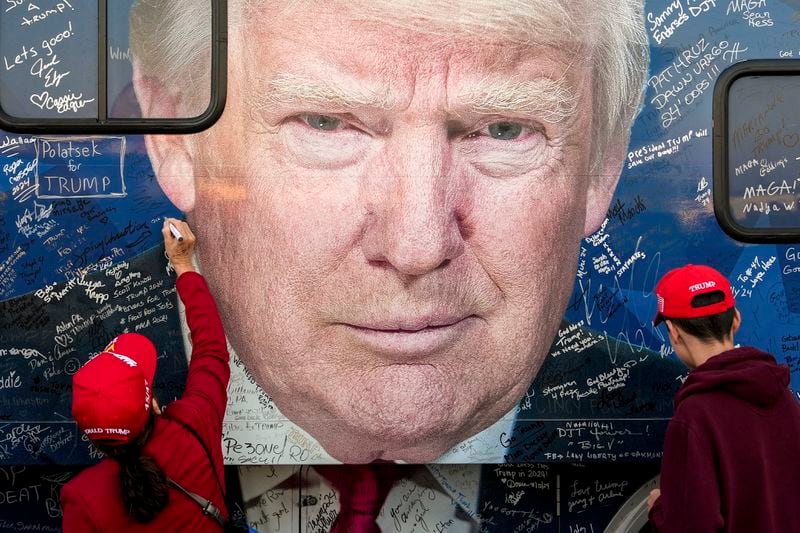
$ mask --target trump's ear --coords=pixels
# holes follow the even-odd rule
[[[194,166],[186,135],[159,135],[145,135],[145,144],[151,163],[159,184],[166,195],[177,208],[184,212],[189,212],[194,208],[195,198]],[[134,61],[133,86],[144,118],[173,118],[177,116],[177,97],[165,90],[164,85],[157,79],[140,75],[141,71],[137,61]]]
[[[612,145],[607,148],[606,153],[598,171],[592,176],[587,193],[586,211],[584,236],[588,236],[597,230],[604,221],[622,171],[627,143],[617,145]]]
[[[193,210],[195,202],[195,196],[194,167],[192,158],[188,149],[185,135],[145,135],[146,148],[160,187],[173,204],[182,212],[187,213]]]

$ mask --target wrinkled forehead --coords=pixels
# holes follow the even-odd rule
[[[291,32],[292,19],[311,13],[334,16],[345,24],[354,22],[377,29],[384,26],[454,39],[460,37],[473,41],[504,42],[509,44],[539,46],[544,45],[582,49],[596,37],[597,17],[590,17],[590,3],[584,0],[458,0],[244,0],[235,4],[231,16],[233,26],[243,30],[240,34],[245,36],[263,27],[267,20],[277,25],[279,19],[283,31]]]
[[[463,89],[468,85],[497,86],[503,79],[523,83],[538,77],[559,80],[551,92],[575,94],[582,91],[592,54],[584,45],[587,31],[574,31],[582,37],[577,42],[566,29],[575,27],[582,13],[573,6],[561,6],[558,2],[537,7],[538,0],[499,2],[495,0],[460,1],[356,0],[319,2],[312,0],[279,3],[266,0],[252,0],[242,7],[231,38],[232,53],[243,58],[231,65],[232,80],[241,80],[258,100],[248,103],[252,106],[273,92],[274,80],[291,81],[294,89],[311,85],[312,80],[331,80],[355,87],[367,85],[376,93],[391,92],[398,96],[395,102],[401,109],[420,87],[419,80],[427,80],[431,86],[445,89],[449,93]]]

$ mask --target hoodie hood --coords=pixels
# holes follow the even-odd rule
[[[750,347],[742,347],[730,350],[713,357],[692,371],[677,394],[674,403],[676,409],[681,402],[691,395],[712,390],[723,391],[740,398],[757,407],[764,408],[773,405],[787,389],[791,377],[787,365],[778,365],[772,355]]]

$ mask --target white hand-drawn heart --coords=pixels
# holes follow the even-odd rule
[[[67,347],[72,340],[68,335],[57,335],[54,339],[56,343],[63,347]]]
[[[34,94],[30,96],[30,101],[35,105],[41,109],[45,109],[44,108],[50,96],[48,91],[44,91],[39,94]]]

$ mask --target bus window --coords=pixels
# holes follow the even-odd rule
[[[185,133],[199,131],[212,125],[223,111],[225,97],[226,3],[220,0],[187,0],[172,2],[153,0],[68,0],[46,1],[10,0],[0,13],[0,124],[3,130],[28,133],[157,133]],[[165,79],[145,79],[137,75],[139,64],[131,61],[135,44],[137,61],[162,62],[176,52],[191,47],[192,62]],[[191,12],[192,26],[188,35],[179,42],[171,42],[160,37],[166,33],[142,34],[142,28],[161,28],[187,11]],[[148,13],[159,12],[159,25],[143,19],[138,6],[144,2],[159,4],[158,10],[144,10]],[[147,86],[151,99],[141,103],[135,93],[137,87]],[[192,94],[191,98],[175,99],[177,93]],[[148,105],[147,113],[142,112],[141,105]]]
[[[800,66],[793,60],[764,60],[739,63],[722,74],[716,86],[714,117],[714,139],[715,211],[722,228],[735,239],[746,242],[797,242],[800,238],[800,108],[796,105],[800,93]]]

